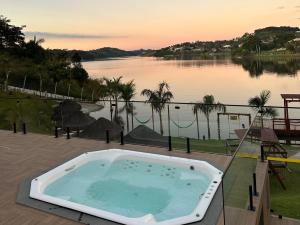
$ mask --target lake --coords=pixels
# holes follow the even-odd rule
[[[174,101],[191,102],[200,101],[204,95],[209,94],[214,95],[216,100],[228,104],[246,104],[249,98],[256,95],[262,90],[268,89],[272,91],[272,98],[269,104],[280,106],[284,105],[280,96],[281,93],[300,93],[300,81],[299,77],[300,65],[300,61],[279,61],[275,62],[253,61],[233,61],[229,59],[225,60],[161,60],[150,57],[132,57],[101,61],[84,62],[83,66],[93,78],[99,78],[105,76],[110,78],[119,76],[123,76],[124,81],[134,80],[137,87],[137,91],[136,100],[144,100],[144,97],[140,96],[141,90],[145,88],[154,89],[160,81],[166,81],[170,84],[171,90],[175,96]]]
[[[174,101],[181,102],[192,102],[201,101],[203,96],[207,94],[213,94],[216,100],[226,104],[247,104],[249,98],[258,94],[263,90],[267,89],[272,91],[271,105],[283,106],[283,102],[281,98],[280,94],[285,93],[300,93],[300,81],[299,77],[300,65],[300,60],[277,61],[233,60],[229,59],[215,60],[164,60],[148,57],[132,57],[100,61],[84,62],[83,66],[93,78],[100,78],[104,76],[111,78],[114,77],[123,76],[124,81],[134,80],[137,87],[137,94],[134,100],[146,100],[140,93],[144,88],[155,89],[158,83],[162,81],[168,82],[174,95]],[[180,105],[180,110],[174,106],[170,107],[171,115],[171,135],[197,138],[197,129],[195,121],[195,116],[192,110],[192,105]],[[235,138],[234,130],[249,126],[249,117],[242,117],[234,120],[225,116],[221,116],[220,121],[220,134],[222,138]],[[135,105],[135,112],[134,127],[145,123],[148,127],[152,128],[151,113],[151,108],[147,105],[141,103]],[[250,113],[253,120],[255,113],[252,109],[239,107],[228,107],[226,112],[237,113]],[[212,138],[218,138],[217,113],[212,113],[211,118],[211,126]],[[207,136],[207,126],[206,119],[201,113],[199,117],[200,125],[200,136]],[[110,118],[109,107],[106,107],[102,110],[92,114],[95,118],[103,117]],[[166,109],[163,114],[163,121],[165,133],[168,134],[168,120]],[[155,114],[155,130],[159,132],[159,122],[157,114]],[[290,115],[298,118],[298,111],[292,109]],[[283,118],[283,109],[278,109],[279,116]],[[124,113],[122,116],[124,121],[126,120]],[[290,106],[299,106],[299,104],[294,104]]]

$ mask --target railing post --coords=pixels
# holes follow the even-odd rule
[[[168,133],[170,137],[171,135],[171,130],[170,126],[171,128],[170,119],[170,106],[169,104],[167,108],[168,110]]]
[[[256,177],[256,173],[253,173],[253,194],[254,196],[258,196],[257,187]]]
[[[253,205],[253,192],[251,184],[249,187],[249,208],[247,208],[251,211],[255,211],[255,209]]]
[[[59,127],[55,126],[55,138],[58,138],[58,128]]]
[[[169,151],[172,151],[172,140],[171,136],[168,136],[168,143]]]
[[[106,143],[109,144],[110,143],[110,139],[109,130],[106,130]]]
[[[26,127],[26,123],[23,123],[23,134],[26,134],[27,132]]]
[[[70,129],[71,128],[67,127],[67,139],[70,139]]]
[[[261,162],[264,162],[265,158],[264,147],[261,143],[261,157],[260,155],[261,159]]]
[[[187,153],[190,154],[191,153],[190,148],[190,138],[188,138],[186,139],[187,143]]]
[[[123,131],[120,132],[120,136],[121,142],[120,140],[121,143],[119,144],[124,145],[124,135]]]
[[[221,134],[220,121],[220,113],[217,114],[217,118],[218,132],[218,140],[221,140]]]
[[[17,123],[13,123],[13,132],[16,133],[17,133],[16,124]]]
[[[224,180],[225,179],[222,179],[221,183],[222,187],[221,185],[222,189],[222,202],[223,216],[223,225],[226,225],[226,216],[225,207],[225,203],[224,188],[224,182],[223,184]]]

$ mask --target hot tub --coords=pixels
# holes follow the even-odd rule
[[[134,225],[148,224],[173,225],[186,224],[202,220],[221,182],[222,172],[206,162],[194,160],[124,150],[112,149],[86,153],[77,157],[50,171],[32,180],[31,184],[30,197],[46,202],[123,224]]]

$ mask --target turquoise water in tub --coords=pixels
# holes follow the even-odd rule
[[[202,196],[206,191],[211,181],[203,172],[195,170],[178,168],[159,164],[133,160],[120,160],[112,163],[98,160],[89,162],[75,169],[47,186],[44,191],[44,194],[110,212],[132,218],[142,217],[148,214],[152,214],[157,221],[162,221],[176,218],[188,215],[193,212]]]

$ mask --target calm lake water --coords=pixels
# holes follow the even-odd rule
[[[282,106],[283,104],[280,93],[300,93],[300,81],[299,77],[300,65],[300,61],[294,61],[260,62],[254,61],[232,62],[232,60],[160,60],[155,58],[145,57],[132,57],[130,58],[101,61],[84,62],[83,65],[92,77],[99,78],[104,76],[112,78],[112,77],[123,76],[124,81],[135,80],[137,87],[137,91],[136,100],[144,100],[144,97],[140,96],[141,90],[145,88],[154,89],[160,81],[167,81],[170,85],[176,101],[191,102],[200,101],[205,94],[213,94],[218,102],[230,104],[247,104],[249,97],[256,95],[262,90],[267,89],[272,91],[272,98],[269,104]]]
[[[83,66],[93,78],[100,78],[104,76],[111,78],[114,77],[123,76],[124,81],[134,80],[137,87],[137,94],[134,100],[145,100],[144,96],[140,96],[140,92],[145,88],[153,89],[157,88],[157,84],[162,81],[168,81],[175,98],[174,101],[181,102],[192,102],[201,101],[203,96],[207,94],[213,94],[216,100],[226,104],[247,104],[249,98],[258,94],[263,90],[267,89],[272,91],[271,105],[279,106],[283,106],[283,102],[281,98],[280,94],[285,93],[300,93],[300,60],[278,61],[243,61],[227,59],[221,60],[161,60],[149,57],[131,57],[127,58],[100,61],[84,62]],[[181,105],[179,110],[173,106],[170,108],[171,112],[171,136],[197,137],[197,129],[195,121],[195,116],[192,110],[192,106]],[[220,122],[221,138],[231,138],[235,137],[234,130],[249,125],[249,121],[248,117],[242,117],[237,120],[231,120],[229,117],[223,116]],[[134,123],[134,127],[147,122],[146,125],[152,128],[151,113],[151,109],[148,105],[142,104],[135,104],[136,112]],[[213,139],[218,137],[217,113],[211,114],[211,129]],[[250,113],[253,119],[255,113],[252,109],[237,107],[228,107],[226,112],[239,113]],[[204,116],[200,113],[200,137],[207,136],[207,124]],[[109,107],[105,107],[104,110],[92,114],[96,118],[103,117],[110,118]],[[163,116],[164,134],[168,134],[168,123],[166,109]],[[155,114],[155,130],[159,132],[159,123],[158,116]],[[295,110],[291,110],[290,115],[298,118],[299,112]],[[283,109],[278,109],[279,116],[283,118]],[[124,121],[126,120],[125,115],[122,115]],[[300,104],[294,104],[293,106],[300,106]]]

